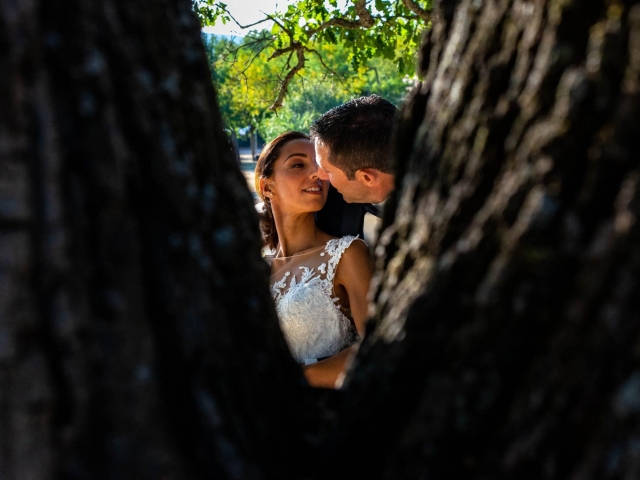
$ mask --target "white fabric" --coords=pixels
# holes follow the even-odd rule
[[[333,292],[333,283],[337,266],[343,253],[357,237],[347,236],[341,238],[329,240],[323,249],[315,250],[297,257],[290,257],[284,267],[271,275],[271,291],[276,304],[280,325],[294,358],[299,362],[309,364],[319,358],[331,356],[345,349],[357,340],[357,332],[351,320],[343,313]],[[271,259],[275,262],[281,259]]]

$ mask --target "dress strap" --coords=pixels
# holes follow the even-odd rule
[[[344,252],[351,244],[354,240],[359,239],[359,236],[354,236],[349,235],[336,239],[328,240],[325,250],[330,256],[327,267],[327,279],[330,285],[332,286],[338,264]]]

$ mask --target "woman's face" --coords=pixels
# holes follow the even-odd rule
[[[324,206],[328,194],[329,182],[320,180],[318,176],[318,167],[315,161],[315,153],[313,144],[308,139],[295,139],[283,144],[279,155],[275,162],[272,176],[265,180],[271,192],[271,204],[275,207],[283,208],[293,212],[314,212],[319,210]]]

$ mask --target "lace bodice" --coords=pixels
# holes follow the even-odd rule
[[[281,328],[294,358],[301,363],[311,364],[318,359],[336,354],[357,341],[357,332],[352,320],[343,312],[333,291],[333,282],[338,264],[343,253],[357,237],[346,236],[341,238],[329,240],[324,247],[284,259],[271,259],[272,269],[278,269],[278,262],[282,262],[283,266],[271,275],[271,291],[275,302]]]

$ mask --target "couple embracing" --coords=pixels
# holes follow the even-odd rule
[[[280,325],[293,357],[299,362],[310,385],[317,387],[336,388],[350,358],[351,350],[362,336],[367,315],[369,285],[373,271],[370,249],[363,240],[362,228],[366,212],[376,212],[372,204],[383,202],[395,187],[390,158],[390,141],[397,111],[396,106],[376,95],[354,99],[327,112],[311,126],[311,135],[293,131],[282,133],[263,148],[255,169],[255,188],[263,203],[261,227],[265,244],[272,253],[265,257],[271,266],[271,291],[275,301]]]

